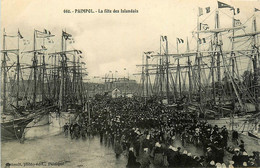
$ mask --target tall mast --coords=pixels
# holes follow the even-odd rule
[[[219,90],[220,91],[221,73],[220,75],[220,52],[217,52],[217,72],[218,88],[218,96],[220,100]],[[216,29],[220,28],[219,27],[219,12],[217,9],[216,14]],[[219,44],[219,40],[218,38],[219,34],[217,32],[216,35],[216,47],[220,46],[222,44]]]
[[[143,64],[142,69],[142,94],[144,98],[145,94],[145,88],[144,85],[145,87],[144,83],[145,79],[144,72],[144,54],[142,54],[142,66]]]
[[[201,87],[201,73],[200,58],[201,60],[199,51],[200,47],[199,38],[199,33],[197,33],[197,52],[196,56],[198,63],[198,83],[199,87],[198,85],[199,89],[199,103],[201,107],[202,98]],[[199,16],[199,10],[198,8],[197,23],[197,31],[201,30],[200,29]]]
[[[235,73],[235,54],[233,50],[234,50],[234,39],[235,38],[231,38],[231,58],[232,72],[232,76],[234,79]],[[234,123],[233,112],[233,108],[230,114],[231,128],[232,132],[233,130]],[[233,9],[232,22],[232,27],[234,28],[235,26],[235,19],[234,17],[235,13],[235,9]],[[232,103],[235,108],[235,93],[232,92],[232,90],[231,88]],[[233,28],[232,32],[232,36],[234,37],[235,33],[235,31]],[[233,79],[229,79],[232,80],[233,80]]]
[[[181,80],[181,72],[179,58],[178,59],[177,66],[177,70],[179,78],[179,89],[180,95],[179,93],[181,99],[182,95],[182,91]],[[177,50],[177,54],[179,54],[178,43],[178,39],[176,39]]]
[[[72,92],[73,90],[72,94],[74,92],[75,94],[76,88],[76,83],[75,85],[76,79],[76,63],[75,52],[73,55],[73,73],[72,86]]]
[[[44,99],[45,95],[45,91],[44,87],[46,86],[44,86],[45,74],[45,54],[43,50],[42,64],[42,102]],[[45,38],[43,38],[43,45],[45,48]]]
[[[168,73],[169,69],[169,65],[168,54],[168,41],[167,36],[165,36],[166,38],[165,37],[166,43],[166,93],[168,104],[169,102],[169,71]]]
[[[37,92],[36,94],[37,90],[37,62],[36,47],[36,30],[34,30],[34,39],[33,44],[34,56],[33,60],[34,76],[34,85],[33,100],[33,106],[34,104],[33,108],[35,111],[36,105],[36,96]]]
[[[191,71],[191,65],[190,56],[188,56],[188,70],[189,84],[189,99],[190,103],[192,99],[192,86]],[[187,38],[187,52],[191,51],[190,50],[189,48],[189,44],[188,37]]]
[[[213,105],[217,104],[216,103],[216,95],[215,80],[215,71],[214,73],[215,67],[215,51],[211,57],[211,70],[212,82],[211,80],[212,84],[212,88],[213,100]],[[212,39],[210,42],[211,52],[213,49]]]
[[[64,42],[65,44],[64,40],[65,40],[63,33],[64,34],[62,30],[61,46],[61,81],[60,96],[60,107],[63,111],[64,110],[65,100],[65,74],[64,70],[65,68],[65,61],[64,59],[65,55],[64,50],[65,52],[65,47]]]
[[[146,54],[146,97],[150,96],[149,95],[149,76],[148,63],[148,57]]]
[[[234,50],[234,39],[235,38],[231,38],[231,48],[232,52],[231,50],[231,56],[232,70],[232,75],[234,78],[235,72],[235,54],[233,50]],[[234,29],[235,25],[235,21],[234,14],[235,16],[235,11],[233,11],[232,22],[232,26]],[[235,31],[233,28],[232,32],[232,36],[234,37]],[[233,10],[235,10],[234,8]]]
[[[3,55],[4,53],[3,58],[3,64],[2,62],[4,76],[3,77],[3,111],[5,114],[6,110],[6,87],[7,77],[6,64],[6,60],[7,52],[5,51],[6,49],[5,43],[6,37],[5,29],[4,28],[3,35],[3,51],[4,49]]]
[[[19,53],[20,55],[19,51],[20,53],[19,48],[19,40],[20,38],[18,34],[17,39],[18,48],[17,55],[17,68],[16,66],[17,74],[17,84],[16,82],[17,86],[17,93],[16,104],[17,108],[19,104],[19,82],[20,78],[19,80],[20,70],[20,66]]]
[[[258,83],[259,72],[258,67],[258,62],[259,50],[257,48],[257,35],[254,35],[253,38],[253,49],[254,47],[253,54],[254,56],[252,60],[253,60],[254,75],[253,86],[254,84],[254,89],[255,103],[256,101],[255,106],[256,112],[259,112],[259,108],[258,95],[259,88]],[[253,33],[256,33],[257,29],[256,21],[256,17],[254,13],[253,20]]]

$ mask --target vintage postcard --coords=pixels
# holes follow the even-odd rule
[[[260,0],[254,0],[101,0],[1,0],[1,7],[1,125],[1,167],[6,168],[32,167],[37,168],[118,168],[205,167],[229,168],[236,167],[260,167],[259,153],[260,149],[260,53],[259,49],[260,19]]]

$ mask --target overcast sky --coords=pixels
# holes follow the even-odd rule
[[[217,6],[217,1],[209,0],[151,0],[147,1],[141,0],[92,0],[27,0],[1,0],[1,30],[5,29],[8,34],[16,34],[18,27],[25,39],[32,41],[34,29],[41,30],[45,29],[50,30],[52,34],[55,34],[54,43],[47,47],[51,50],[60,51],[61,31],[63,29],[72,34],[75,40],[74,44],[68,44],[68,48],[74,48],[82,50],[85,62],[87,63],[88,72],[90,77],[95,76],[103,76],[110,71],[114,72],[118,71],[118,76],[125,76],[127,73],[132,74],[140,70],[134,65],[141,64],[143,51],[159,51],[160,35],[167,35],[169,40],[169,50],[171,53],[176,52],[176,37],[183,38],[184,40],[188,37],[191,42],[191,49],[195,47],[191,32],[196,28],[198,7],[204,8],[210,6],[212,12],[199,17],[202,20],[209,18],[208,25],[212,24],[214,19],[214,11]],[[252,16],[254,7],[260,9],[260,5],[259,1],[240,0],[228,1],[224,0],[223,2],[241,9],[239,14],[234,16],[243,23]],[[68,14],[63,13],[63,9],[92,9],[95,11],[99,9],[137,9],[139,13],[125,14],[115,14],[111,13],[107,14],[102,14],[98,13],[90,14],[85,13],[79,14],[74,13]],[[223,17],[220,25],[223,27],[231,25],[231,18],[225,15],[232,16],[232,12],[228,9],[221,9]],[[20,47],[24,50],[32,49],[32,46],[29,45]],[[185,51],[187,45],[179,46],[181,51]],[[15,44],[8,44],[11,46]]]

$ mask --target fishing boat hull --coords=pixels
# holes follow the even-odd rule
[[[212,120],[208,120],[206,121],[212,125],[217,125],[219,127],[227,126],[225,127],[229,130],[235,130],[241,133],[248,132],[250,131],[254,124],[250,122],[248,122],[248,115],[240,117],[235,117],[232,122],[228,117],[225,118],[221,118]]]
[[[43,126],[49,124],[49,114],[44,114],[46,115],[42,115],[36,118],[31,122],[29,123],[27,127],[32,127]]]
[[[75,114],[73,113],[65,112],[61,112],[60,114],[55,112],[51,112],[47,115],[49,123],[44,125],[32,126],[31,127],[29,126],[32,122],[32,125],[34,121],[31,122],[26,129],[25,138],[28,139],[32,139],[41,138],[49,136],[57,135],[63,132],[63,127],[65,124],[66,123],[71,123],[74,119]]]
[[[1,123],[1,140],[4,141],[10,140],[21,139],[23,137],[24,131],[26,127],[33,119],[34,118],[27,119],[29,118],[23,118],[19,119],[15,119],[10,121],[8,121]]]

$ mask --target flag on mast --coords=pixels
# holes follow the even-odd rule
[[[209,28],[208,24],[206,24],[200,23],[200,30],[204,29],[202,30],[208,30]]]
[[[201,39],[201,38],[198,39],[199,43],[199,44],[206,43],[206,39],[204,38]]]
[[[210,13],[210,7],[206,7],[206,9],[205,7],[206,13]]]
[[[70,37],[72,37],[72,35],[63,31],[62,32],[62,36],[63,36],[65,40],[70,40]]]
[[[260,11],[259,9],[255,8],[254,12],[255,11],[256,12]]]
[[[225,3],[218,1],[218,8],[228,8],[235,9],[233,7]]]
[[[23,39],[23,37],[18,29],[18,37],[21,39]]]
[[[184,43],[184,40],[180,38],[177,38],[177,42],[180,43]]]

